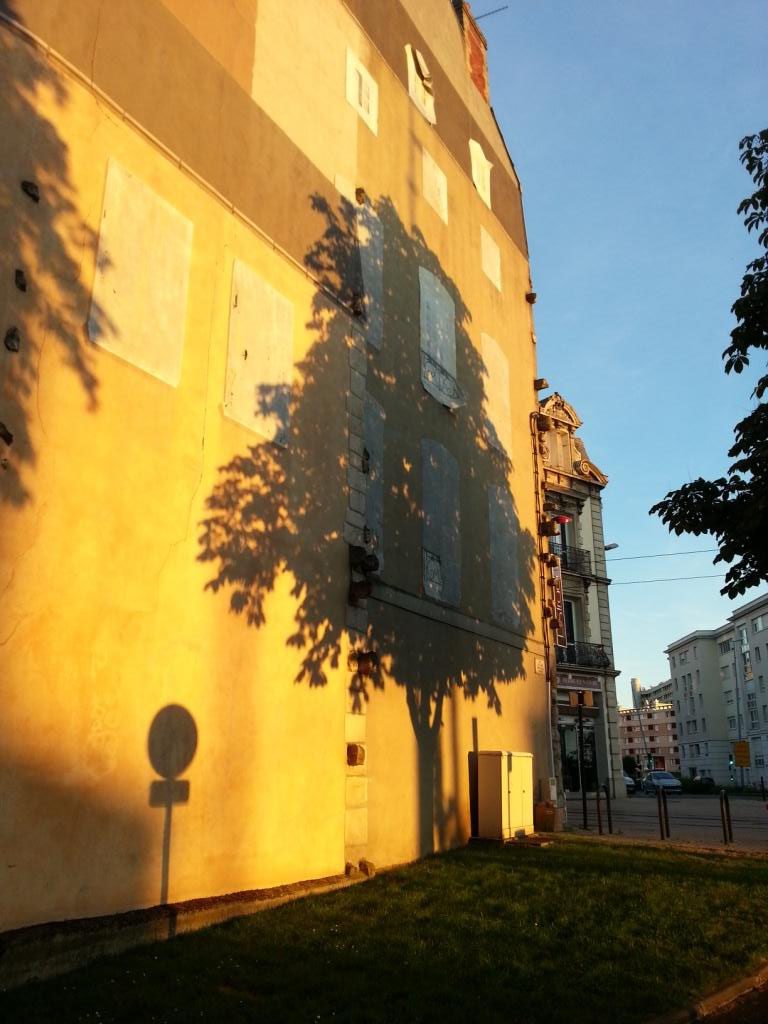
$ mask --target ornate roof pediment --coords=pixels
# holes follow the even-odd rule
[[[556,392],[540,401],[540,409],[542,413],[549,416],[558,421],[576,429],[582,425],[582,422],[575,410],[559,393]]]

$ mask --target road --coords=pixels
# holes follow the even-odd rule
[[[719,795],[672,796],[668,798],[670,840],[723,847]],[[732,847],[768,853],[768,809],[760,799],[730,797],[730,807],[734,842]],[[660,840],[656,798],[640,794],[612,801],[613,831],[629,837]],[[582,824],[582,804],[580,795],[570,794],[567,801],[568,825],[578,829]],[[594,794],[588,794],[588,824],[591,832],[598,832]],[[604,832],[608,831],[604,797],[602,804]]]

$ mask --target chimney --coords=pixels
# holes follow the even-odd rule
[[[487,61],[487,42],[472,16],[469,4],[463,0],[453,0],[453,6],[462,30],[466,60],[472,81],[486,102],[489,102],[488,74]]]

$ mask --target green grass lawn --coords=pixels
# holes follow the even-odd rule
[[[16,1024],[83,1022],[260,1021],[373,1021],[552,1022],[620,1024],[644,1020],[679,1006],[740,976],[768,955],[768,859],[714,856],[562,839],[543,849],[472,848],[433,858],[335,893],[305,899],[243,919],[108,959],[68,975],[0,996],[0,1019]]]

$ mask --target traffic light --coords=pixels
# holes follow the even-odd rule
[[[648,770],[652,770],[654,765],[654,762],[653,755],[649,754],[647,756],[647,766]]]
[[[733,753],[731,753],[733,752],[729,753],[729,769],[733,769],[735,765],[735,759]]]

